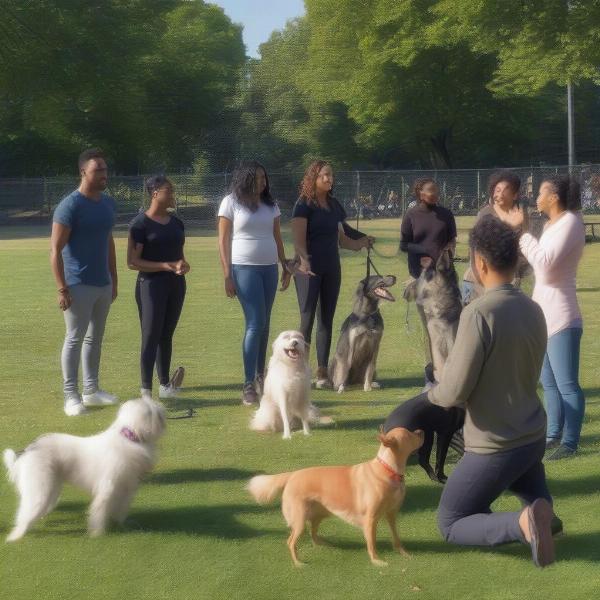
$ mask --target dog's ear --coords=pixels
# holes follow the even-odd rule
[[[393,447],[397,445],[397,441],[395,438],[384,433],[383,426],[381,426],[380,431],[378,435],[378,440],[386,447]]]

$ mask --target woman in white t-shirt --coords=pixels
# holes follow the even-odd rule
[[[285,252],[280,230],[280,211],[270,193],[267,173],[263,166],[255,161],[245,161],[240,164],[233,174],[230,194],[222,200],[218,214],[219,250],[225,281],[225,293],[231,298],[237,296],[243,308],[246,324],[243,346],[243,357],[245,376],[242,398],[243,404],[252,405],[258,401],[257,385],[262,388],[269,332],[270,315],[276,292],[278,279],[278,258],[282,265],[281,289],[285,290],[289,286],[290,276],[285,267]]]

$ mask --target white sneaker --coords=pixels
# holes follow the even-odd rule
[[[159,388],[159,398],[162,399],[177,398],[181,388],[172,387],[170,384],[164,385],[161,384]]]
[[[84,414],[88,412],[81,400],[78,394],[77,396],[66,397],[64,404],[64,411],[67,416],[78,416]]]
[[[113,405],[118,404],[118,398],[111,394],[102,390],[98,390],[92,394],[83,394],[83,404],[86,406],[98,406]]]

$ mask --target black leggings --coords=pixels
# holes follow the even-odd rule
[[[297,274],[294,278],[301,318],[300,330],[306,341],[310,344],[315,315],[317,313],[317,361],[319,367],[327,367],[328,363],[332,338],[333,321],[341,284],[341,268],[339,264],[329,271],[311,276]]]
[[[168,384],[170,377],[169,373],[172,351],[172,339],[181,313],[186,291],[186,284],[184,276],[179,276],[169,272],[161,272],[150,274],[142,273],[138,275],[135,292],[142,333],[141,358],[141,384],[144,389],[152,389],[153,371],[155,362],[160,383],[164,385]]]

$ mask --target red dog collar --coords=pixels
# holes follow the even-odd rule
[[[378,461],[384,468],[389,475],[391,480],[394,482],[399,483],[403,482],[405,478],[405,475],[398,472],[389,465],[382,459],[378,455],[377,457]]]

